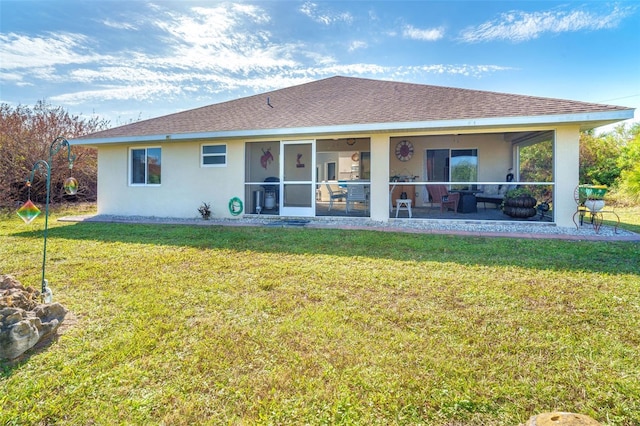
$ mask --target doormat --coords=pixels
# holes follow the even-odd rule
[[[279,226],[283,227],[292,226],[300,227],[304,226],[310,222],[311,221],[305,220],[278,220],[280,221],[275,221],[266,223],[267,226]]]

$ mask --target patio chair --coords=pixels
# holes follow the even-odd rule
[[[329,206],[328,211],[332,210],[334,200],[340,200],[345,199],[347,195],[347,191],[335,184],[331,184],[324,181],[323,182],[327,189],[329,196]]]
[[[450,206],[454,212],[457,212],[458,205],[460,198],[460,193],[455,193],[449,192],[445,185],[441,184],[435,185],[427,185],[427,190],[431,196],[432,202],[440,203],[441,212],[444,212],[445,207],[449,208]]]
[[[365,212],[368,213],[368,195],[365,190],[365,185],[356,184],[354,185],[348,185],[347,190],[346,209],[346,213],[348,214],[350,205],[354,206],[356,202],[364,203],[365,207]]]

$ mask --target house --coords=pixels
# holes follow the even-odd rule
[[[495,211],[495,205],[486,207],[487,198],[511,184],[530,188],[553,207],[551,220],[558,226],[575,226],[572,219],[577,207],[573,196],[578,183],[579,131],[633,118],[634,110],[630,108],[557,99],[406,83],[338,76],[121,126],[72,140],[71,144],[98,148],[98,214],[194,218],[202,202],[212,203],[213,217],[237,218],[257,214],[285,217],[310,217],[328,215],[364,216],[377,221],[387,221],[397,215],[396,199],[411,200],[412,218],[470,219],[474,213]],[[532,155],[531,146],[548,153],[543,175],[532,179],[521,162]],[[460,204],[456,213],[432,195],[432,185],[445,185],[450,194],[460,193]],[[331,196],[336,189],[343,194]]]

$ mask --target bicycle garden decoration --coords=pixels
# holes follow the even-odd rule
[[[617,233],[617,228],[620,222],[619,216],[613,210],[613,208],[606,210],[604,209],[606,205],[605,195],[609,189],[603,185],[585,185],[577,186],[574,192],[574,199],[577,205],[577,209],[573,216],[573,220],[577,228],[583,225],[585,215],[589,214],[589,219],[596,232],[599,232],[604,220],[604,214],[611,214],[615,217],[617,221],[613,230]],[[575,221],[578,216],[578,222]]]

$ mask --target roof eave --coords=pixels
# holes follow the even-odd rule
[[[403,131],[437,130],[456,129],[510,127],[521,127],[545,125],[579,124],[582,131],[604,125],[634,118],[634,109],[624,109],[622,110],[554,115],[524,116],[444,120],[405,122],[371,123],[328,126],[320,126],[289,128],[257,129],[204,132],[111,137],[91,139],[69,139],[70,145],[96,145],[126,143],[154,143],[201,139],[225,139],[288,136],[299,135],[304,136],[317,135],[359,133],[367,132],[372,133]]]

